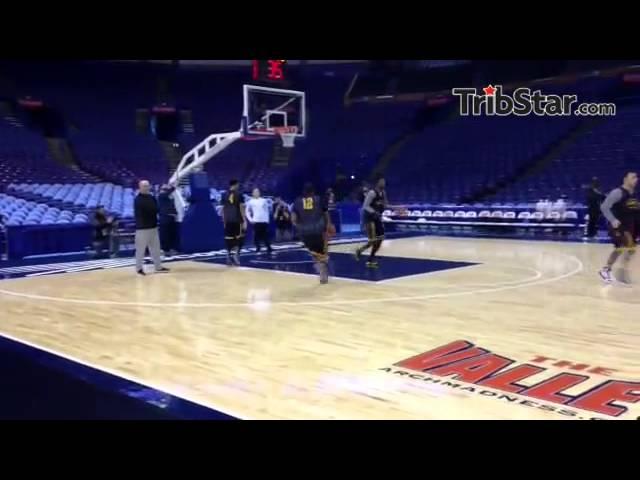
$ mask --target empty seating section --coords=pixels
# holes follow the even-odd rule
[[[47,181],[62,182],[90,181],[89,175],[63,167],[52,160],[47,150],[46,142],[42,136],[25,128],[9,125],[5,120],[0,120],[0,192],[9,184],[18,181],[43,182]]]
[[[406,206],[398,206],[384,211],[383,218],[386,222],[399,223],[427,223],[436,225],[501,226],[508,226],[515,227],[519,226],[564,227],[575,227],[584,221],[585,210],[583,206],[576,206],[566,211],[550,210],[545,212],[539,211],[528,205],[487,207],[482,205],[468,206],[454,206],[433,210],[423,210],[417,205],[410,205]]]
[[[94,131],[80,132],[71,135],[70,140],[81,168],[103,179],[128,186],[133,186],[141,179],[147,179],[155,184],[166,182],[169,176],[169,169],[160,145],[153,137],[129,132],[124,132],[104,127],[104,131]]]
[[[212,188],[226,190],[230,179],[237,179],[242,181],[242,187],[247,190],[257,186],[267,193],[271,193],[275,191],[278,179],[278,171],[268,167],[274,147],[272,141],[261,140],[259,141],[238,141],[231,147],[223,151],[213,160],[205,164],[205,170],[208,174]]]
[[[577,123],[574,118],[531,117],[464,117],[437,125],[426,127],[423,132],[407,143],[399,152],[387,171],[390,198],[398,198],[408,202],[458,202],[467,197],[510,177],[533,160],[544,154],[551,144],[566,134]]]
[[[194,129],[194,134],[183,134],[182,143],[185,151],[193,147],[207,136],[213,133],[220,133],[234,131],[240,127],[240,120],[242,112],[242,85],[247,82],[246,74],[230,71],[224,73],[204,71],[184,71],[174,77],[173,100],[180,108],[187,108],[191,110]]]
[[[106,211],[120,218],[128,219],[133,217],[133,209],[134,193],[133,189],[107,183],[99,184],[26,184],[10,185],[7,190],[10,194],[31,200],[35,200],[80,213],[85,218],[99,205],[103,206]]]
[[[151,79],[137,77],[127,79],[126,74],[115,71],[111,77],[100,78],[100,95],[95,96],[94,89],[78,89],[78,93],[64,99],[64,109],[79,127],[77,131],[70,132],[69,140],[81,168],[108,181],[132,187],[139,179],[146,178],[153,183],[163,183],[169,176],[168,164],[158,141],[149,133],[138,133],[134,130],[135,108],[144,107],[148,108],[155,103],[149,92],[154,90]],[[86,108],[87,103],[93,108]],[[101,70],[99,76],[104,74]]]
[[[294,153],[296,160],[316,163],[322,168],[331,170],[335,176],[335,172],[354,175],[360,178],[368,175],[386,149],[408,131],[420,106],[414,103],[386,104],[378,104],[356,103],[347,107],[343,105],[342,93],[347,86],[335,80],[332,88],[325,83],[316,84],[311,83],[306,87],[308,91],[307,101],[310,118],[307,139],[297,144]]]
[[[545,169],[502,191],[492,198],[493,201],[535,201],[544,197],[555,199],[564,194],[573,201],[584,201],[584,190],[580,187],[590,181],[593,176],[599,177],[603,190],[607,191],[620,184],[623,173],[627,170],[637,169],[640,150],[640,107],[636,106],[619,107],[615,117],[595,120],[596,124],[581,136],[548,165]]]
[[[135,116],[137,108],[148,108],[157,103],[157,73],[153,69],[129,65],[100,65],[67,63],[59,67],[53,66],[43,77],[42,67],[13,65],[11,71],[22,94],[37,97],[62,113],[68,126],[67,137],[80,168],[105,180],[130,186],[139,179],[147,178],[154,183],[165,182],[169,174],[168,163],[158,142],[151,133],[143,134],[135,132]],[[52,181],[49,177],[39,181]]]
[[[89,220],[86,214],[75,214],[70,211],[48,206],[47,204],[30,201],[5,194],[0,194],[0,215],[4,220],[7,227],[25,225],[45,225],[56,224],[85,223]]]

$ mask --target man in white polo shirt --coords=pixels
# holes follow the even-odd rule
[[[261,248],[261,243],[264,243],[267,249],[267,253],[271,254],[272,250],[269,238],[269,231],[270,211],[268,201],[260,196],[260,190],[256,187],[252,193],[252,198],[247,202],[246,209],[247,217],[253,226],[254,232],[254,240],[256,247],[256,253],[259,253]]]

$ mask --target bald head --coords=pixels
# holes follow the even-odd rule
[[[148,194],[150,191],[150,184],[148,180],[141,180],[139,183],[139,190],[141,193]]]

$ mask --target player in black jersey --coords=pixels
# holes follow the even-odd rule
[[[371,248],[371,252],[366,265],[371,268],[376,268],[378,263],[375,257],[383,242],[385,233],[382,219],[382,215],[387,204],[387,199],[385,189],[385,179],[381,175],[377,180],[374,188],[368,191],[364,199],[363,206],[363,217],[365,230],[368,238],[367,244],[358,248],[355,253],[356,260],[360,260],[362,253],[369,248]]]
[[[331,223],[326,200],[315,194],[314,186],[311,183],[305,184],[302,196],[295,200],[292,211],[292,221],[301,240],[316,262],[315,265],[320,277],[320,283],[324,284],[328,283],[328,233],[335,231]]]
[[[620,256],[623,256],[621,271],[617,277],[622,284],[630,284],[627,267],[635,251],[636,222],[640,213],[640,204],[637,199],[633,197],[634,191],[638,181],[638,176],[636,172],[627,172],[624,177],[622,186],[611,191],[601,206],[601,211],[609,223],[609,233],[615,248],[609,257],[607,263],[599,272],[600,277],[607,283],[611,283],[613,279],[611,272],[612,268]]]
[[[229,184],[229,190],[222,200],[222,216],[224,227],[224,231],[225,241],[228,253],[227,256],[227,264],[230,265],[234,264],[239,266],[239,254],[242,247],[244,237],[247,227],[244,202],[239,191],[239,182],[236,180],[231,180]]]

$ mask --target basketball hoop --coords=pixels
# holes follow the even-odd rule
[[[283,146],[286,148],[290,148],[294,147],[295,138],[298,131],[298,128],[294,126],[288,126],[286,127],[274,127],[273,130],[275,132],[281,137]]]

